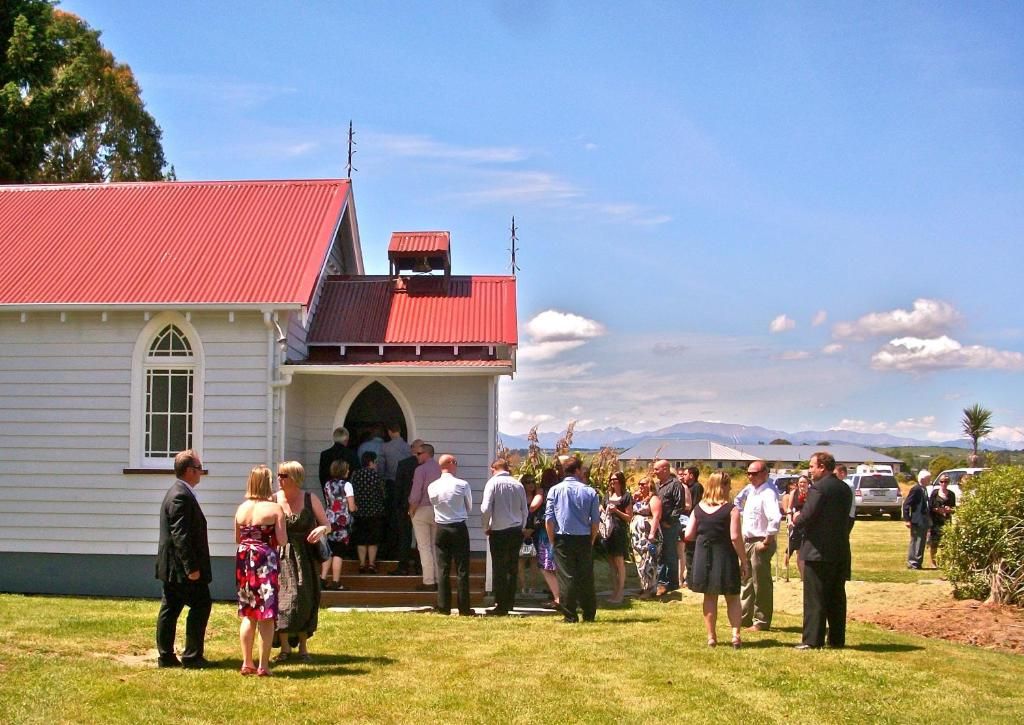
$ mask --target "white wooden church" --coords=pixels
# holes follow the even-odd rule
[[[366,276],[351,184],[348,180],[0,186],[0,591],[158,596],[159,584],[153,577],[160,500],[173,479],[172,457],[180,448],[196,448],[209,471],[196,491],[209,521],[216,597],[233,596],[233,515],[252,465],[296,458],[307,468],[307,488],[315,491],[319,451],[330,445],[332,428],[383,420],[401,420],[408,439],[421,438],[460,458],[460,475],[472,483],[478,499],[495,453],[498,377],[514,373],[517,341],[515,278],[452,275],[451,241],[447,232],[394,233],[388,246],[389,275]],[[470,522],[474,551],[487,547],[477,514]]]

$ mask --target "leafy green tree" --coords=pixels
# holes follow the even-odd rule
[[[83,181],[125,181],[173,178],[173,169],[167,171],[159,126],[145,109],[139,87],[129,66],[117,62],[100,42],[100,33],[75,15],[55,9],[50,0],[3,0],[0,4],[0,182]]]
[[[771,441],[768,445],[793,445],[789,440],[782,438],[776,438]]]
[[[978,458],[978,448],[980,439],[989,435],[993,429],[991,424],[992,412],[976,403],[972,406],[963,410],[962,429],[964,435],[972,440],[973,451],[972,462],[976,462]]]

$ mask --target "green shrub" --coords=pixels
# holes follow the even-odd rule
[[[973,477],[967,483],[953,519],[945,528],[939,551],[939,563],[947,575],[958,598],[974,598],[1024,606],[1024,466],[1001,466]]]

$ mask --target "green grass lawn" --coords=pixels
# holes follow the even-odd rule
[[[156,601],[1,595],[0,600],[0,717],[5,722],[397,722],[532,723],[547,722],[1006,722],[1021,718],[1024,658],[851,624],[846,651],[795,652],[800,623],[796,614],[777,614],[775,632],[749,637],[744,650],[707,649],[698,605],[693,598],[668,603],[638,602],[622,609],[602,609],[594,625],[565,625],[557,617],[464,620],[424,614],[322,613],[320,629],[310,643],[315,662],[278,665],[273,678],[240,678],[235,606],[216,604],[207,637],[207,656],[220,665],[209,671],[157,670],[152,659]],[[901,581],[906,533],[897,521],[859,521],[855,530],[855,578]],[[726,639],[724,612],[719,635]]]

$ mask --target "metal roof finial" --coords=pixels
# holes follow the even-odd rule
[[[351,172],[359,170],[353,167],[353,157],[356,152],[355,147],[353,124],[352,120],[350,120],[348,135],[347,173],[347,177],[350,181],[353,173]]]
[[[511,221],[510,252],[511,256],[510,265],[512,276],[516,276],[517,271],[520,269],[517,264],[516,257],[518,249],[517,244],[517,229],[514,214]]]

